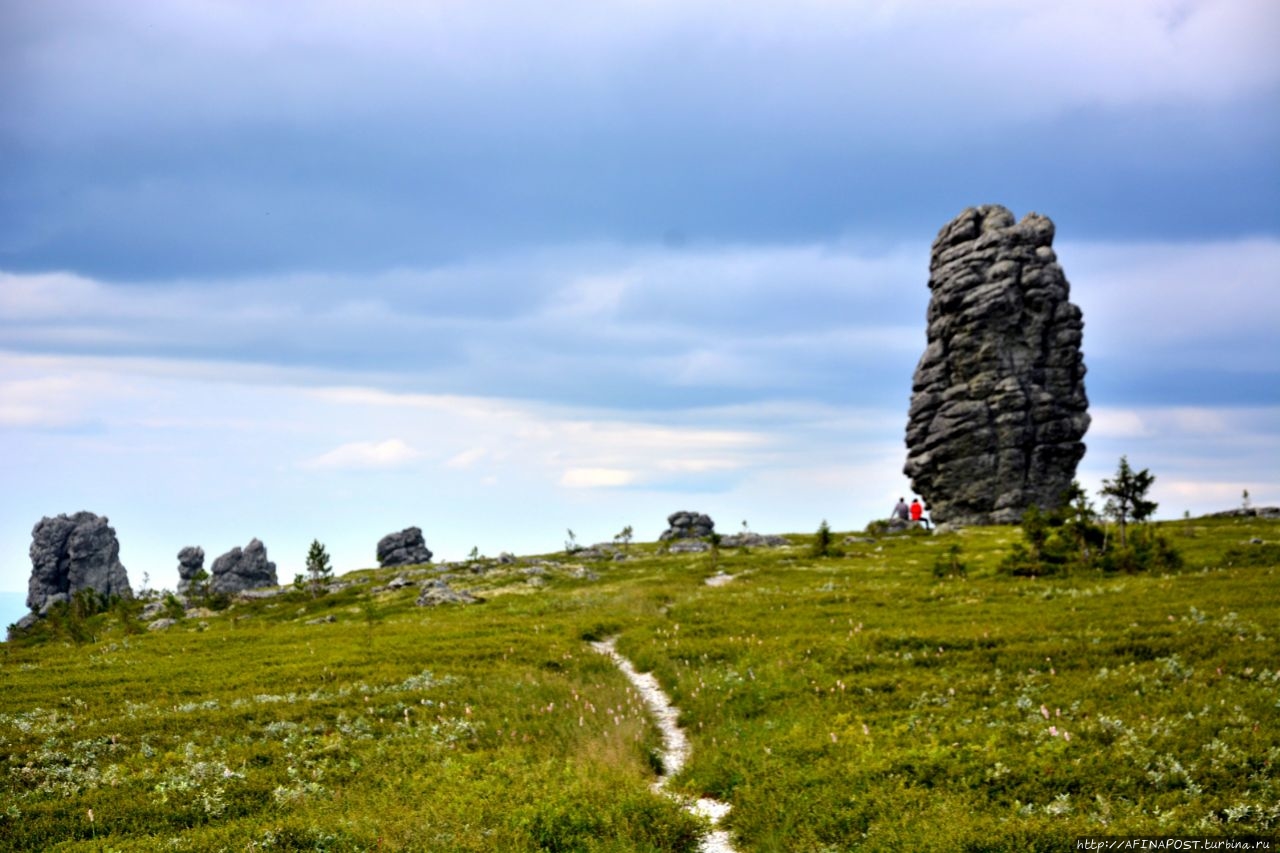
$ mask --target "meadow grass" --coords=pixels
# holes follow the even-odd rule
[[[478,605],[418,609],[415,588],[372,593],[398,571],[367,570],[343,577],[352,586],[317,598],[302,591],[187,618],[164,632],[147,632],[118,612],[0,646],[0,849],[80,851],[174,850],[693,851],[702,825],[651,787],[660,741],[637,694],[586,641],[616,635],[619,651],[656,676],[682,712],[693,755],[671,787],[686,794],[710,794],[734,805],[726,823],[740,851],[1069,850],[1074,836],[1089,834],[1275,834],[1279,823],[1280,602],[1273,545],[1280,523],[1249,519],[1196,519],[1161,526],[1185,557],[1181,572],[1164,575],[1082,573],[1038,580],[1001,575],[997,567],[1018,536],[1016,528],[977,528],[946,536],[886,536],[845,544],[843,557],[812,557],[809,536],[793,536],[790,548],[666,556],[651,545],[632,545],[629,560],[583,563],[562,554],[508,566],[449,567],[452,583],[486,598]],[[937,556],[957,544],[968,571],[964,577],[935,577]],[[722,587],[703,583],[718,570],[735,576]]]

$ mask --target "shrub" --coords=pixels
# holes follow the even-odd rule
[[[817,530],[811,550],[812,556],[820,558],[843,556],[843,552],[834,545],[834,536],[827,521],[824,519]]]
[[[957,544],[952,544],[944,554],[938,556],[933,567],[933,575],[938,578],[953,577],[967,577],[967,566],[960,558],[962,548]]]

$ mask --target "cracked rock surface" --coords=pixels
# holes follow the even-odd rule
[[[1081,310],[1069,301],[1069,284],[1052,247],[1055,227],[1047,217],[1031,212],[1018,222],[1004,206],[988,205],[967,209],[941,229],[933,245],[930,269],[927,345],[915,372],[906,436],[908,452],[904,473],[912,480],[912,488],[925,499],[935,523],[968,524],[1016,523],[1029,506],[1057,507],[1086,449],[1082,440],[1090,422],[1084,383]]]

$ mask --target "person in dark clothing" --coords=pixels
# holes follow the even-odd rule
[[[905,521],[909,519],[909,508],[905,501],[901,496],[890,517]]]

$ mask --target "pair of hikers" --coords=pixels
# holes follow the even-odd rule
[[[928,519],[924,517],[923,508],[918,498],[914,498],[909,507],[901,496],[893,511],[892,517],[905,521],[910,521],[918,525],[922,524],[927,529],[931,528]]]

